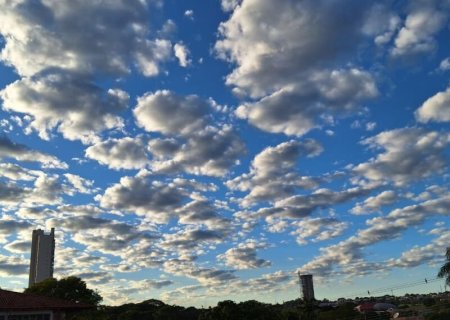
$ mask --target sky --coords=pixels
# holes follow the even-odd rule
[[[55,278],[77,275],[102,294],[106,305],[156,298],[171,304],[206,306],[228,299],[239,301],[252,299],[274,303],[299,298],[297,272],[313,274],[317,299],[333,299],[384,287],[435,277],[450,240],[449,218],[450,72],[450,1],[268,0],[106,0],[0,0],[0,287],[20,291],[27,286],[32,229],[56,229]],[[420,292],[440,291],[444,281],[407,289]]]

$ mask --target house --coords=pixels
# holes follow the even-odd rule
[[[0,289],[0,320],[62,320],[66,319],[66,315],[94,308],[93,306],[81,303],[77,303],[59,299],[9,291]]]

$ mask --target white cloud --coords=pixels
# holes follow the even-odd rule
[[[337,64],[338,58],[354,51],[364,36],[362,29],[369,5],[365,2],[352,1],[347,5],[348,10],[340,10],[338,3],[326,1],[305,1],[301,2],[286,0],[271,2],[251,0],[236,6],[236,2],[221,2],[226,9],[235,8],[229,20],[221,24],[219,30],[221,37],[216,43],[215,48],[220,57],[236,64],[236,68],[226,77],[226,84],[232,86],[235,93],[239,95],[246,95],[259,100],[245,103],[238,108],[236,114],[261,129],[269,132],[300,136],[323,123],[323,117],[331,117],[345,115],[357,109],[359,102],[374,97],[379,94],[373,78],[368,72],[356,67],[343,68]]]
[[[27,128],[28,132],[32,130],[37,131],[42,139],[50,139],[50,130],[57,129],[68,140],[81,140],[86,143],[95,141],[99,132],[108,129],[114,129],[123,127],[123,120],[115,114],[127,108],[129,95],[120,89],[110,89],[106,92],[88,80],[74,74],[64,73],[55,73],[50,75],[19,79],[0,91],[0,96],[4,102],[3,106],[6,110],[30,115],[33,119]]]
[[[308,243],[308,238],[311,238],[311,242],[325,241],[336,237],[342,235],[344,231],[348,228],[349,223],[340,221],[334,218],[308,218],[297,221],[291,222],[291,225],[295,227],[295,230],[290,234],[296,236],[297,243],[303,245]]]
[[[6,256],[0,255],[0,275],[7,276],[7,277],[11,276],[26,275],[28,272],[29,266],[29,262],[25,259],[23,257],[15,256]]]
[[[242,199],[240,204],[245,207],[252,205],[259,201],[274,201],[287,196],[292,195],[299,189],[306,189],[311,188],[317,185],[318,181],[315,179],[297,174],[295,170],[300,157],[313,157],[319,155],[323,150],[321,145],[314,140],[308,139],[302,141],[291,140],[280,144],[274,147],[268,147],[255,156],[251,164],[251,168],[249,173],[245,173],[233,179],[226,182],[227,187],[232,190],[249,191],[249,193]]]
[[[67,180],[76,191],[80,193],[89,194],[93,192],[92,187],[95,181],[86,179],[74,174],[68,173],[67,173],[63,175],[65,176]]]
[[[426,123],[431,121],[438,122],[446,122],[450,121],[450,88],[448,88],[444,91],[440,92],[429,98],[416,110],[415,114],[416,118],[419,122]]]
[[[225,283],[230,284],[230,282],[237,280],[233,270],[222,270],[214,268],[204,268],[196,266],[191,260],[175,259],[165,261],[164,266],[164,271],[173,274],[180,276],[186,276],[195,279],[204,285],[217,285]]]
[[[194,20],[194,11],[192,10],[186,10],[184,13],[184,15],[188,18],[192,20]]]
[[[300,268],[300,272],[309,272],[321,277],[325,277],[331,273],[337,274],[340,272],[350,275],[365,274],[379,270],[385,269],[389,267],[386,263],[367,263],[364,259],[364,248],[378,243],[382,241],[387,241],[401,237],[402,233],[410,227],[422,225],[431,215],[448,215],[447,209],[450,204],[450,197],[447,195],[440,198],[423,202],[419,204],[393,210],[388,215],[371,219],[366,221],[368,228],[360,230],[354,235],[336,244],[321,249],[321,254]],[[336,267],[341,268],[336,271]]]
[[[10,140],[5,136],[0,136],[0,159],[10,158],[14,159],[18,161],[35,162],[39,162],[43,168],[50,168],[67,169],[68,165],[55,157],[51,155],[35,150],[30,149],[24,145],[19,144],[15,143]],[[16,171],[18,168],[16,165]],[[10,167],[11,171],[13,169]]]
[[[259,209],[258,212],[261,216],[272,216],[292,218],[302,218],[310,215],[315,211],[321,209],[327,209],[339,204],[345,203],[360,197],[365,196],[377,188],[377,184],[371,186],[350,188],[342,191],[334,191],[329,189],[323,188],[315,190],[313,193],[304,195],[296,195],[276,201],[273,207]]]
[[[216,244],[221,243],[225,238],[226,234],[220,231],[214,230],[210,230],[202,229],[194,227],[189,227],[173,234],[169,233],[164,234],[163,239],[160,245],[162,247],[183,256],[192,256],[199,248]]]
[[[425,178],[442,171],[446,168],[447,162],[444,155],[444,151],[446,147],[450,142],[450,135],[448,134],[416,128],[404,128],[389,131],[385,131],[373,137],[363,140],[363,144],[367,145],[373,149],[383,149],[384,151],[368,161],[360,164],[353,168],[354,172],[367,178],[374,181],[391,181],[398,185],[405,185],[412,181]]]
[[[263,249],[267,248],[267,244],[263,242],[258,242],[255,240],[249,239],[242,243],[241,243],[235,248],[228,249],[225,253],[218,256],[218,259],[224,261],[226,265],[238,269],[251,269],[267,267],[271,265],[271,262],[264,259],[258,258],[256,252],[257,249]]]
[[[358,204],[352,208],[351,212],[356,215],[360,215],[369,214],[374,212],[378,212],[381,208],[381,207],[393,204],[398,198],[398,196],[393,190],[387,190],[389,191],[384,191],[377,195],[372,197],[367,198],[364,202]]]
[[[235,7],[238,6],[241,1],[242,0],[221,0],[221,5],[223,10],[227,12],[227,11],[231,11],[234,10]]]
[[[167,223],[172,216],[174,210],[182,207],[184,201],[190,199],[188,191],[183,186],[179,186],[177,181],[163,181],[153,180],[151,176],[138,176],[134,177],[122,177],[119,182],[106,189],[103,195],[97,198],[100,202],[101,206],[105,208],[119,210],[139,214],[151,218],[154,223]]]
[[[167,135],[187,135],[204,128],[206,121],[206,117],[210,107],[207,102],[195,95],[179,96],[167,90],[163,90],[152,93],[148,93],[138,98],[136,107],[133,111],[138,125],[147,131],[152,132],[160,132]]]
[[[130,61],[135,60],[139,70],[145,75],[150,76],[159,74],[159,64],[170,56],[170,41],[163,39],[159,39],[153,34],[149,32],[148,23],[148,6],[146,2],[137,0],[111,0],[106,7],[101,2],[85,2],[75,1],[63,2],[56,0],[46,0],[38,2],[26,0],[13,2],[7,1],[0,1],[0,33],[4,36],[5,45],[1,53],[1,59],[16,68],[19,74],[23,76],[30,76],[47,69],[57,68],[85,74],[91,74],[95,72],[118,74],[128,73]]]
[[[89,147],[85,151],[85,157],[96,160],[100,163],[107,166],[112,169],[140,169],[145,167],[149,162],[144,143],[141,138],[124,137],[124,138],[117,139],[111,138],[105,141],[99,142]]]
[[[245,150],[243,143],[230,125],[214,126],[210,114],[215,103],[213,100],[204,100],[195,95],[181,96],[165,90],[146,94],[138,99],[138,103],[134,111],[134,115],[139,126],[150,132],[158,132],[168,136],[168,139],[159,138],[149,142],[149,150],[156,158],[152,163],[152,169],[158,172],[164,173],[184,171],[193,174],[219,176],[226,174],[229,168],[234,165]]]
[[[175,151],[170,150],[165,156],[161,154],[161,148],[157,151],[160,158],[153,161],[151,166],[155,172],[164,173],[170,173],[182,171],[196,175],[221,176],[225,175],[232,166],[238,163],[238,159],[245,152],[245,148],[240,138],[234,131],[232,127],[226,125],[220,128],[209,126],[190,135],[185,143],[180,141],[178,146]]]
[[[109,219],[98,217],[94,217],[87,215],[65,215],[63,217],[49,220],[47,224],[51,227],[56,227],[60,230],[72,233],[71,239],[75,242],[86,246],[88,250],[115,255],[121,255],[121,251],[125,249],[140,238],[153,238],[154,236],[148,233],[140,231],[135,226],[125,223]]]
[[[441,71],[445,71],[450,70],[450,57],[447,58],[441,61],[440,65],[439,66],[439,70]]]
[[[411,4],[410,5],[410,9],[403,26],[398,33],[395,40],[395,46],[390,53],[395,57],[412,56],[428,53],[433,51],[437,45],[434,38],[435,34],[443,28],[448,18],[448,12],[445,8],[446,3],[442,2],[443,7],[439,6],[439,1],[417,1]]]
[[[189,58],[190,52],[188,48],[182,43],[176,43],[174,46],[174,53],[179,62],[179,65],[183,67],[186,67],[190,65],[192,61]]]
[[[41,174],[41,172],[36,170],[29,170],[22,167],[18,165],[10,163],[0,163],[0,176],[6,177],[7,179],[14,180],[20,180],[31,181]]]
[[[206,200],[195,200],[188,203],[175,211],[179,218],[179,223],[183,224],[202,225],[207,226],[209,230],[227,230],[230,226],[230,221],[221,216],[218,212],[217,208]]]
[[[397,32],[400,26],[401,22],[401,18],[396,13],[392,11],[382,3],[380,2],[373,6],[369,12],[367,19],[363,27],[363,32],[368,35],[375,37],[374,42],[377,46],[381,46],[385,45],[391,41],[393,37]]]

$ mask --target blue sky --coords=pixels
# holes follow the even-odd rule
[[[346,1],[244,0],[200,1],[126,0],[98,1],[15,0],[0,2],[0,129],[0,231],[0,287],[21,290],[27,283],[31,229],[55,227],[57,238],[55,276],[78,275],[100,291],[108,305],[153,298],[184,305],[212,305],[223,299],[277,302],[298,298],[296,271],[314,274],[317,298],[335,298],[400,283],[434,277],[450,239],[448,226],[450,117],[450,1]],[[416,291],[439,291],[441,283],[435,282],[412,289]]]

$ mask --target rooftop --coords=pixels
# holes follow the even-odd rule
[[[10,291],[0,289],[0,311],[12,311],[41,310],[63,310],[67,311],[72,310],[77,310],[93,308],[93,306],[82,303],[78,303],[55,298],[39,296],[33,294],[29,294],[21,293]]]

